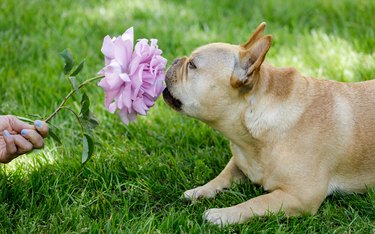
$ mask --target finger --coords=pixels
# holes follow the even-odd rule
[[[12,129],[18,133],[20,133],[22,129],[34,129],[36,128],[32,125],[26,123],[20,120],[14,116],[10,115],[7,115],[9,116],[5,116],[8,118],[9,124]]]
[[[6,146],[5,153],[1,158],[0,161],[3,163],[7,163],[9,162],[16,157],[17,157],[17,148],[15,144],[14,139],[6,129],[4,132],[3,130],[3,135]]]
[[[13,135],[14,140],[15,144],[17,147],[17,154],[24,154],[32,150],[33,148],[33,146],[31,142],[30,142],[22,136],[20,135]]]
[[[24,129],[21,131],[21,135],[25,138],[30,142],[32,143],[34,149],[35,148],[42,148],[44,146],[44,142],[43,138],[37,131],[29,129]]]
[[[44,139],[46,136],[47,138],[49,130],[48,126],[44,121],[36,120],[34,123],[36,129]]]

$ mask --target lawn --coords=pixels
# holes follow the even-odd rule
[[[174,112],[160,98],[148,115],[127,126],[122,123],[118,116],[108,113],[103,106],[103,91],[94,84],[84,88],[91,100],[93,110],[101,123],[94,133],[98,148],[93,156],[83,167],[80,162],[81,151],[79,126],[69,112],[62,112],[53,120],[53,124],[60,128],[61,145],[48,138],[44,149],[29,154],[0,167],[0,233],[89,233],[93,232],[156,233],[264,232],[269,233],[375,233],[375,189],[369,189],[368,193],[347,195],[335,194],[325,201],[317,214],[288,219],[281,214],[260,218],[255,218],[244,224],[227,227],[221,230],[204,222],[202,214],[206,208],[224,207],[236,204],[263,193],[262,188],[245,182],[211,200],[206,199],[192,204],[179,199],[185,190],[203,184],[216,176],[225,165],[230,157],[227,140],[218,133],[201,123]],[[214,1],[142,0],[55,0],[1,0],[0,8],[0,114],[11,114],[33,118],[34,114],[45,116],[51,113],[70,89],[70,85],[63,75],[63,61],[58,53],[69,46],[76,60],[86,58],[86,66],[77,79],[82,81],[98,72],[104,64],[100,49],[104,35],[114,36],[123,33],[126,28],[134,25],[136,38],[159,38],[159,46],[170,63],[177,56],[186,55],[199,45],[219,41],[239,44],[244,42],[259,23],[265,20],[268,24],[267,33],[273,34],[273,46],[267,56],[269,62],[278,66],[293,66],[306,75],[349,82],[375,79],[375,1],[370,0],[316,1],[287,1],[283,0],[251,1],[218,0]],[[73,100],[69,104],[74,110],[79,107]]]

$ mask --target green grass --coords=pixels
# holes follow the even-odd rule
[[[0,168],[0,232],[82,233],[99,232],[154,233],[190,232],[195,233],[225,232],[309,233],[374,233],[375,221],[375,189],[369,189],[368,193],[347,195],[335,194],[326,200],[316,215],[293,218],[286,218],[280,214],[259,218],[255,218],[244,224],[227,227],[221,230],[204,222],[201,216],[206,208],[230,206],[247,200],[265,192],[259,187],[246,183],[226,192],[211,200],[206,199],[194,204],[187,203],[179,198],[185,190],[205,183],[219,173],[230,157],[227,140],[203,124],[174,112],[159,100],[148,116],[129,126],[124,126],[117,116],[107,113],[103,105],[103,92],[93,85],[85,89],[92,100],[93,108],[101,123],[96,132],[96,141],[100,143],[94,156],[84,167],[80,165],[79,127],[69,113],[63,112],[52,122],[60,128],[64,144],[59,145],[49,139],[44,149],[22,157]],[[296,66],[302,74],[345,81],[355,81],[375,79],[375,2],[371,0],[317,1],[244,1],[222,0],[211,1],[145,0],[136,1],[106,0],[23,0],[19,1],[1,0],[0,8],[0,113],[24,116],[31,114],[47,115],[51,113],[71,87],[62,74],[62,60],[58,55],[66,46],[71,49],[76,59],[86,58],[86,66],[80,77],[80,81],[95,74],[104,64],[100,49],[102,40],[107,33],[112,36],[120,34],[128,27],[135,26],[135,37],[158,38],[160,47],[169,61],[178,56],[187,54],[199,45],[217,41],[236,43],[244,42],[256,26],[264,20],[268,23],[267,32],[273,34],[273,45],[267,57],[268,61],[278,66]]]

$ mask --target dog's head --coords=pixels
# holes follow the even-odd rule
[[[267,24],[261,23],[246,43],[242,45],[235,45],[223,43],[213,43],[198,48],[189,56],[176,59],[166,73],[166,83],[167,87],[163,93],[164,100],[174,109],[192,117],[200,119],[204,121],[215,121],[220,118],[221,114],[235,107],[244,94],[250,92],[257,83],[260,68],[271,45],[271,35],[263,36],[263,32]]]

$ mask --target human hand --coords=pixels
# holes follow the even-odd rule
[[[28,124],[11,115],[5,116],[0,116],[0,163],[7,163],[20,155],[24,154],[33,150],[33,149],[40,148],[44,147],[44,142],[43,138],[48,137],[48,125],[44,122],[39,120],[35,121],[33,125]]]

